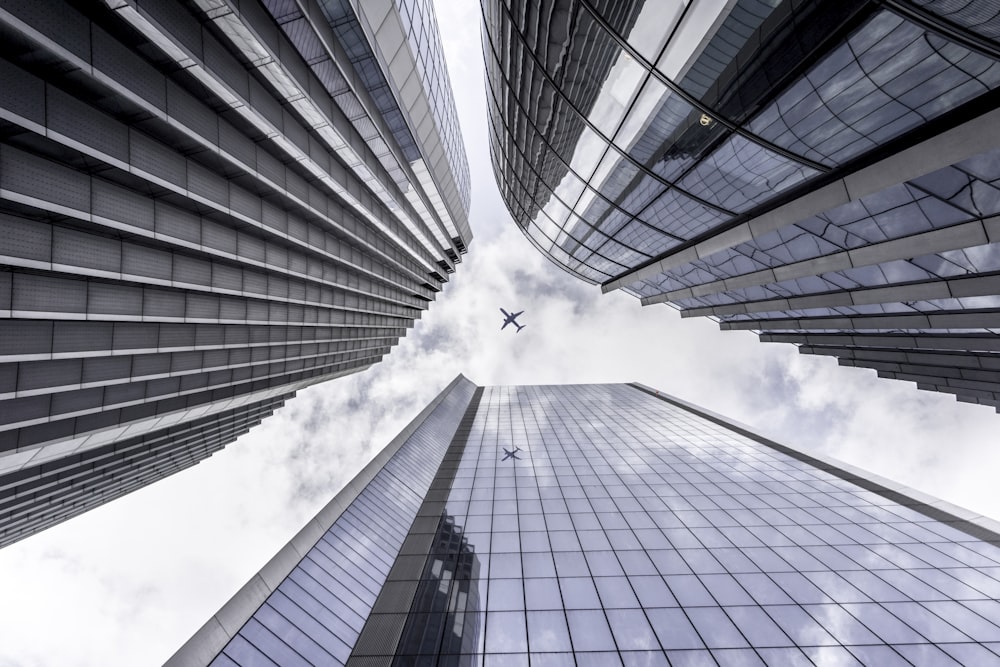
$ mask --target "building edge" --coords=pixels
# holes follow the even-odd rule
[[[166,667],[204,666],[210,664],[288,575],[347,509],[389,460],[452,392],[464,382],[477,386],[460,373],[322,509],[164,663]],[[745,424],[637,382],[626,382],[625,385],[710,421],[736,433],[894,502],[904,505],[934,520],[940,521],[978,539],[1000,545],[1000,522],[973,511],[965,509],[831,457],[804,453],[761,434]]]
[[[402,446],[456,387],[464,382],[473,383],[460,373],[412,420],[285,545],[164,663],[164,667],[183,667],[207,665],[218,655],[277,587],[282,582],[360,494],[387,462]]]
[[[706,419],[766,446],[894,502],[904,505],[932,519],[937,520],[980,540],[1000,545],[1000,522],[976,512],[966,509],[834,458],[815,454],[808,454],[773,440],[742,423],[637,382],[628,382],[627,385],[654,397]]]

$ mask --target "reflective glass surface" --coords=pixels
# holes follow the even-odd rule
[[[647,304],[668,303],[690,315],[708,315],[736,328],[754,328],[771,340],[805,344],[812,331],[836,331],[857,340],[809,338],[802,351],[848,350],[841,356],[884,372],[892,344],[879,345],[876,356],[868,355],[876,331],[934,336],[909,347],[968,351],[975,377],[940,364],[926,365],[915,379],[922,386],[946,387],[962,399],[1000,408],[1000,381],[982,376],[1000,366],[1000,342],[970,343],[971,335],[995,337],[1000,293],[998,150],[992,132],[1000,70],[996,1],[738,0],[729,3],[571,0],[516,1],[482,0],[493,169],[511,214],[531,242],[560,267],[587,281],[633,293]]]
[[[484,0],[484,42],[492,132],[492,153],[502,192],[517,221],[530,237],[537,225],[541,234],[536,244],[564,268],[592,282],[596,275],[565,259],[560,249],[603,275],[620,273],[607,260],[632,268],[725,224],[737,214],[754,210],[792,189],[998,87],[1000,67],[996,60],[894,12],[861,1],[801,3],[742,0],[729,7],[678,8],[655,2],[573,2],[505,3]],[[593,253],[576,254],[577,244],[589,245]],[[594,228],[611,238],[591,241]]]
[[[403,443],[354,500],[214,660],[211,665],[324,665],[345,664],[385,583],[390,570],[465,409],[472,398],[475,386],[463,378]],[[454,523],[441,517],[438,526],[439,542],[451,557],[452,565],[444,568],[429,563],[424,575],[438,585],[457,575],[467,578],[478,571],[474,555],[455,530]],[[414,618],[404,637],[407,645],[422,646],[420,636],[427,619]],[[419,593],[429,610],[436,603],[435,586],[425,585]]]
[[[415,591],[401,640],[385,636],[385,654],[369,647],[356,660],[385,658],[399,665],[522,665],[943,664],[949,656],[983,665],[1000,664],[1000,548],[881,495],[628,385],[485,387],[461,452],[447,455],[436,476],[452,480],[446,489],[431,485],[441,511],[423,530],[412,524],[407,542],[420,534],[433,536],[408,589]],[[315,664],[302,646],[313,646],[288,630],[275,634],[274,618],[258,613],[240,636],[280,664]],[[372,544],[363,553],[376,571],[394,559],[383,538],[357,531],[347,539],[340,561],[351,560],[353,538]],[[354,579],[345,617],[354,621],[374,595],[396,595],[373,587],[370,575]],[[274,658],[277,636],[299,657]],[[384,504],[392,487],[374,489],[373,503]],[[392,571],[398,573],[411,552],[404,546]],[[254,664],[227,647],[227,654],[239,664]],[[342,653],[323,659],[340,665]]]
[[[408,42],[416,58],[417,71],[430,100],[431,111],[442,135],[444,148],[453,170],[459,195],[464,209],[469,211],[471,183],[462,135],[437,24],[434,3],[429,0],[397,0],[396,3]]]

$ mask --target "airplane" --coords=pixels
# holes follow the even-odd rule
[[[517,455],[516,457],[516,452],[520,451],[520,447],[516,447],[513,451],[508,450],[503,447],[505,454],[502,461],[506,461],[509,457],[517,460],[521,460]]]
[[[502,331],[508,324],[513,324],[517,329],[517,333],[527,325],[519,325],[516,321],[516,317],[520,316],[525,311],[520,311],[512,314],[508,312],[502,308],[500,308],[501,313],[505,316],[505,320],[501,328]]]

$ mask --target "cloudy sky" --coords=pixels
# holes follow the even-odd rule
[[[425,316],[385,361],[367,372],[311,388],[241,440],[196,467],[0,551],[0,666],[136,666],[161,664],[254,573],[387,442],[459,372],[481,385],[639,381],[736,419],[799,449],[833,456],[967,508],[1000,519],[1000,496],[995,489],[995,471],[1000,468],[999,417],[989,408],[959,404],[947,395],[919,391],[911,384],[878,379],[872,371],[838,367],[833,359],[798,355],[793,346],[759,343],[750,332],[721,332],[707,319],[685,319],[665,305],[641,308],[637,300],[622,293],[606,295],[557,269],[534,250],[511,222],[496,191],[489,163],[477,3],[471,0],[438,0],[438,13],[472,171],[474,243],[452,280]],[[525,311],[523,332],[499,331],[499,307]]]

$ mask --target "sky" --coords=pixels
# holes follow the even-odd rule
[[[499,198],[490,166],[477,3],[469,0],[437,0],[437,12],[472,173],[472,225],[475,236],[469,251],[436,302],[385,360],[368,371],[308,388],[253,431],[200,465],[0,550],[0,667],[160,665],[289,540],[311,517],[460,372],[480,385],[640,382],[750,425],[757,431],[803,451],[834,457],[987,516],[1000,518],[1000,496],[995,489],[995,471],[1000,468],[1000,417],[990,408],[957,403],[949,395],[920,391],[913,384],[877,378],[873,370],[838,367],[835,359],[798,354],[792,345],[760,343],[752,332],[722,332],[708,318],[683,318],[668,306],[641,307],[637,299],[620,292],[607,295],[555,267],[522,236]],[[524,331],[500,330],[500,308],[523,310]]]

